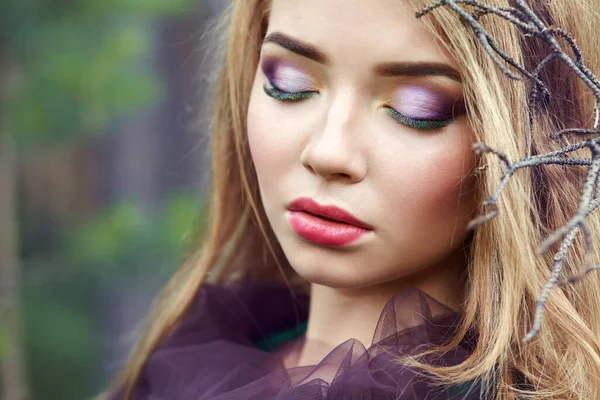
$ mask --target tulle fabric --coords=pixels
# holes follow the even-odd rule
[[[337,400],[482,399],[481,388],[474,382],[454,386],[436,387],[424,372],[408,368],[397,362],[395,358],[402,355],[413,355],[428,345],[447,343],[459,323],[459,315],[418,289],[407,289],[398,293],[387,303],[380,316],[371,346],[367,349],[359,340],[351,339],[334,348],[316,365],[285,369],[278,351],[267,351],[270,345],[275,350],[277,334],[293,329],[308,318],[308,296],[293,293],[284,285],[250,282],[232,287],[226,287],[204,284],[178,328],[152,353],[137,384],[134,398],[139,400],[283,400],[317,399]],[[472,352],[477,336],[471,333],[462,343],[443,355],[427,358],[428,363],[438,365],[455,365],[465,359]],[[288,343],[295,346],[306,339],[302,338]],[[116,400],[123,396],[119,393],[110,398]],[[485,398],[495,398],[490,392]]]

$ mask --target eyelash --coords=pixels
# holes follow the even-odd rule
[[[396,120],[401,123],[408,125],[416,129],[423,130],[428,130],[439,129],[448,126],[452,121],[452,119],[443,120],[421,119],[415,119],[404,115],[400,113],[392,107],[386,106],[385,107],[386,112],[392,116]]]
[[[405,116],[390,106],[385,106],[384,108],[389,115],[395,120],[400,123],[411,127],[418,130],[430,130],[439,129],[448,126],[452,121],[452,119],[442,120],[416,119]],[[267,95],[279,101],[289,101],[291,102],[303,100],[311,97],[319,93],[315,91],[287,92],[279,89],[269,81],[262,87]]]
[[[287,92],[277,88],[272,82],[266,82],[263,88],[266,94],[271,97],[279,101],[296,101],[305,99],[313,96],[319,92],[313,91]]]

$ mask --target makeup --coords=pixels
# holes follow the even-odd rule
[[[453,120],[464,112],[462,102],[454,96],[447,95],[424,84],[410,84],[403,85],[397,90],[392,99],[391,104],[385,107],[386,111],[395,119],[402,124],[408,125],[416,129],[426,130],[442,128],[450,124]]]
[[[277,59],[268,59],[261,63],[261,68],[267,80],[264,86],[265,93],[277,100],[299,100],[311,97],[317,93],[314,89],[315,85],[306,73],[302,69],[291,62]]]
[[[434,120],[441,121],[453,118],[453,106],[456,101],[454,99],[439,93],[423,85],[415,85],[404,85],[395,93],[393,108],[405,116],[413,119],[422,120]]]
[[[351,214],[344,210],[334,206],[322,206],[310,199],[306,198],[301,198],[293,201],[288,207],[287,217],[290,224],[295,233],[302,238],[322,245],[331,246],[342,246],[347,245],[373,230],[371,226],[359,220]]]

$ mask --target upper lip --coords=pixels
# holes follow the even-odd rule
[[[366,229],[373,230],[372,226],[360,220],[349,212],[341,208],[330,205],[321,205],[309,198],[298,198],[291,202],[287,208],[291,211],[304,211],[330,219],[335,220],[349,224]]]

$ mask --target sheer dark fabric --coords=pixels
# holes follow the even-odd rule
[[[425,346],[449,341],[459,322],[459,315],[418,289],[403,290],[390,299],[381,313],[371,346],[367,349],[359,340],[351,339],[334,348],[316,365],[285,369],[278,351],[273,351],[286,337],[301,336],[297,341],[302,341],[302,330],[308,314],[308,296],[292,294],[286,286],[253,282],[231,287],[203,285],[180,325],[150,356],[135,391],[135,400],[286,400],[309,399],[346,400],[471,399],[494,398],[494,392],[484,396],[476,381],[456,386],[436,387],[425,373],[402,365],[393,359],[401,355],[414,355]],[[445,354],[426,358],[427,363],[438,365],[455,365],[465,359],[472,351],[477,339],[472,333],[461,344]],[[122,394],[116,393],[110,400],[121,400]]]

